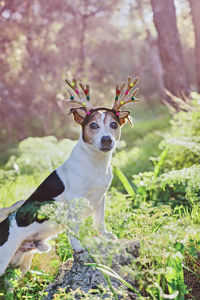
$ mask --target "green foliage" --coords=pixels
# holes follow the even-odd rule
[[[171,122],[172,126],[170,131],[165,138],[160,144],[160,146],[163,150],[163,157],[155,158],[154,161],[157,162],[154,169],[154,176],[152,172],[145,172],[133,176],[133,182],[137,187],[137,196],[138,201],[153,201],[154,205],[158,205],[161,203],[169,203],[174,207],[183,204],[191,208],[193,204],[198,203],[200,198],[200,138],[199,140],[200,126],[199,122],[200,116],[200,111],[199,104],[195,101],[193,101],[192,108],[190,112],[180,112],[174,116]],[[159,168],[159,177],[157,171]]]
[[[169,151],[164,169],[165,170],[181,169],[185,167],[189,167],[195,164],[200,164],[200,128],[199,124],[200,114],[200,105],[197,100],[193,99],[191,105],[191,110],[187,112],[181,111],[172,118],[171,122],[171,129],[169,133],[165,135],[165,139],[161,142],[160,147],[164,148],[167,147],[169,148]]]
[[[23,278],[21,284],[20,281],[21,271],[18,269],[8,269],[4,277],[6,280],[8,287],[12,288],[7,292],[1,294],[4,294],[5,300],[24,299],[31,299],[35,300],[42,299],[46,294],[46,292],[44,292],[45,287],[53,280],[53,276],[50,274],[45,273],[41,271],[32,271],[27,273],[26,277]]]
[[[96,263],[86,263],[86,265],[94,267],[99,270],[105,275],[111,277],[112,277],[119,280],[120,281],[131,290],[136,294],[137,294],[138,297],[139,295],[139,299],[143,299],[143,298],[137,290],[125,280],[118,275],[120,274],[118,274],[110,268],[104,265]],[[118,299],[117,297],[116,299]],[[116,294],[115,295],[116,297]]]
[[[54,136],[50,136],[42,138],[28,138],[21,142],[19,144],[15,154],[10,157],[5,167],[6,169],[10,169],[14,168],[19,174],[32,174],[36,172],[42,172],[47,170],[51,171],[64,161],[68,157],[72,150],[75,144],[76,143],[68,139],[65,139],[59,142],[57,140]]]
[[[65,262],[67,259],[72,257],[72,251],[71,246],[69,242],[68,238],[65,232],[61,234],[60,234],[58,238],[56,240],[56,253],[59,257],[61,261],[61,262]]]
[[[192,99],[191,106],[190,105],[191,109],[190,111],[180,111],[179,113],[174,115],[173,118],[170,122],[172,127],[171,128],[171,136],[174,137],[180,136],[185,137],[187,137],[191,139],[195,139],[195,138],[200,136],[199,120],[200,114],[200,102],[199,104],[200,96],[196,93],[192,93],[191,96],[193,100]]]
[[[167,271],[165,276],[167,281],[168,287],[170,294],[174,294],[177,290],[179,292],[177,296],[177,300],[184,300],[184,296],[186,292],[184,282],[183,265],[182,267],[184,257],[181,251],[177,251],[177,252],[169,257],[167,263]]]
[[[154,169],[154,178],[155,180],[158,176],[161,168],[164,162],[168,152],[168,148],[166,148],[161,154],[159,158],[158,162]]]
[[[159,133],[164,131],[169,128],[169,123],[170,117],[168,112],[164,106],[153,103],[151,107],[147,106],[144,102],[134,108],[131,113],[133,117],[134,127],[124,126],[122,132],[122,140],[128,141],[126,146],[130,151],[135,145],[139,146],[143,144],[143,141],[149,133]],[[138,116],[135,121],[134,116]],[[161,140],[161,137],[158,139]]]
[[[68,300],[72,300],[77,298],[80,297],[79,299],[91,300],[94,299],[104,299],[111,300],[113,299],[113,295],[110,290],[109,288],[106,288],[102,285],[98,285],[95,289],[91,289],[87,292],[82,291],[80,288],[79,288],[74,291],[72,290],[68,291],[67,288],[59,288],[57,292],[53,295],[53,299],[56,300],[61,300],[65,299]],[[123,299],[125,300],[125,297],[124,299],[123,295],[121,299]]]
[[[132,196],[133,200],[135,197],[135,193],[131,185],[128,180],[124,174],[119,168],[115,168],[115,172],[118,177],[123,185],[125,189],[131,198]]]

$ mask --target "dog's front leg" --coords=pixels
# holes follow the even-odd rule
[[[70,243],[72,247],[75,252],[81,252],[85,250],[85,249],[81,244],[77,237],[78,236],[79,228],[75,230],[73,227],[72,231],[74,232],[74,235],[72,234],[69,235]]]
[[[23,258],[21,262],[19,267],[22,273],[22,277],[21,275],[22,278],[29,270],[31,266],[32,260],[34,253],[25,253]]]
[[[77,215],[77,222],[78,223],[74,224],[74,220],[73,219],[73,224],[70,225],[70,234],[68,231],[67,234],[69,234],[70,243],[72,247],[75,252],[83,252],[85,249],[82,245],[80,241],[79,240],[79,235],[80,223],[81,225],[80,221],[79,217],[81,217]]]
[[[112,238],[117,239],[117,238],[112,232],[108,232],[106,229],[104,221],[105,215],[105,206],[106,196],[104,195],[101,200],[99,205],[94,213],[93,218],[94,221],[94,225],[97,229],[100,235],[110,238]]]
[[[79,199],[81,197],[73,197],[74,193],[69,193],[67,196],[68,201],[69,205],[68,218],[69,222],[68,226],[70,228],[67,230],[67,234],[69,238],[71,246],[72,246],[73,250],[77,252],[81,252],[85,250],[85,249],[81,244],[79,240],[79,231],[81,223],[82,212],[77,206],[77,202],[73,200],[75,199]]]

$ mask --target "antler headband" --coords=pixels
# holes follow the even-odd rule
[[[139,102],[139,100],[135,98],[136,94],[137,94],[139,90],[138,86],[136,89],[135,87],[139,80],[139,77],[135,77],[132,81],[131,77],[128,77],[127,81],[122,83],[121,85],[119,82],[116,86],[116,92],[115,101],[112,109],[116,111],[119,111],[121,107],[130,102]]]
[[[133,79],[129,76],[126,82],[121,83],[123,84],[118,83],[116,86],[116,92],[115,101],[113,105],[112,109],[106,109],[112,111],[117,115],[115,116],[119,116],[119,112],[122,106],[126,105],[128,103],[136,103],[140,100],[135,98],[135,97],[139,90],[139,87],[135,88],[139,80],[139,77],[136,77]],[[76,78],[75,80],[74,78],[71,83],[68,79],[64,79],[70,88],[67,89],[70,95],[70,99],[66,99],[67,102],[70,102],[79,104],[79,105],[86,110],[87,115],[89,115],[93,108],[92,104],[90,100],[90,88],[88,84],[85,85],[81,83],[78,83],[82,90],[82,93],[80,93]],[[95,108],[95,111],[99,109],[103,109],[100,106],[99,108]],[[84,95],[85,99],[81,98],[82,94]]]
[[[68,99],[65,101],[76,103],[80,105],[86,109],[89,112],[92,108],[91,102],[89,101],[90,99],[90,87],[87,83],[85,87],[84,84],[80,83],[79,84],[80,88],[81,87],[83,93],[81,93],[80,92],[76,79],[73,79],[71,83],[68,79],[65,79],[66,82],[70,88],[67,89],[70,95],[70,99]],[[83,94],[85,98],[85,100],[81,98],[81,95]]]

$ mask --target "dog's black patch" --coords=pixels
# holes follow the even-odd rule
[[[41,223],[48,219],[49,218],[42,218],[42,219],[38,217],[38,213],[42,205],[54,203],[54,198],[59,195],[63,192],[65,188],[63,183],[58,176],[56,171],[53,171],[41,184],[36,190],[18,210],[17,209],[16,215],[16,219],[17,225],[21,227],[23,226],[27,226],[29,225],[35,221]]]
[[[9,217],[7,217],[4,221],[0,223],[0,246],[1,246],[8,240],[9,232],[10,224]]]

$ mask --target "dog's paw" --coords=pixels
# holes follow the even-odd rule
[[[90,257],[87,251],[86,250],[85,248],[84,250],[78,251],[74,251],[73,256],[74,258],[74,262],[78,263],[87,262],[89,261]]]

